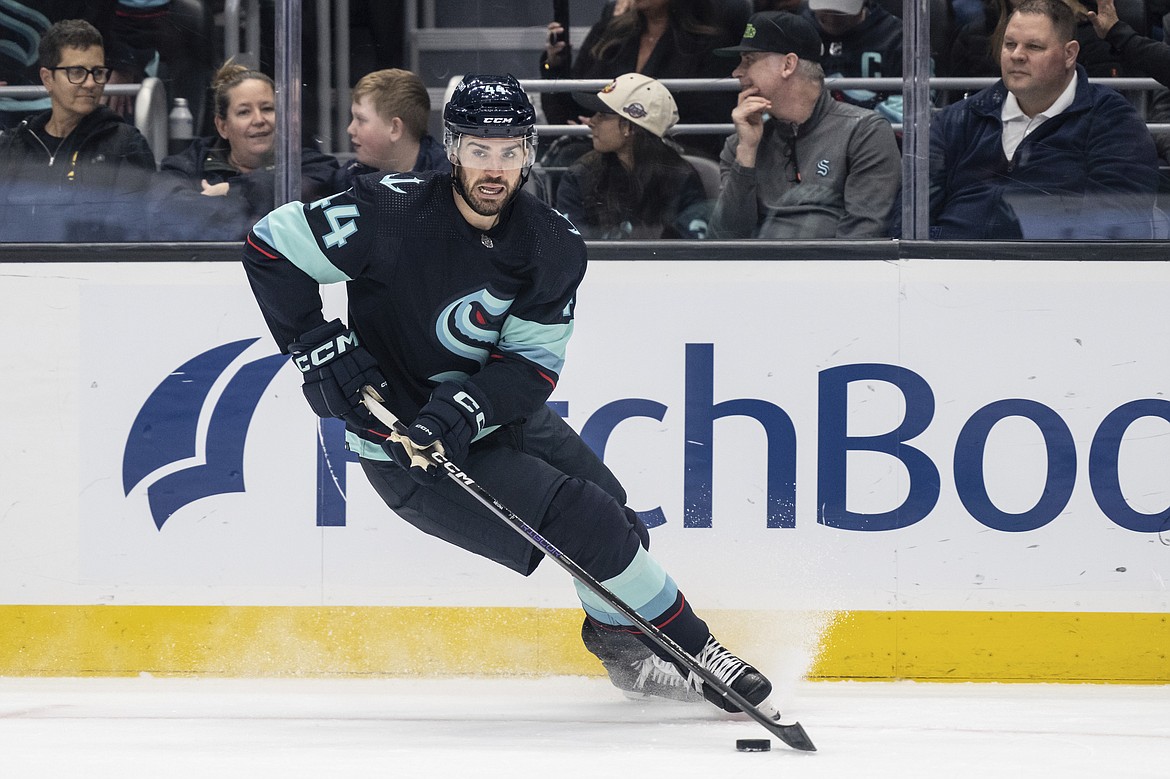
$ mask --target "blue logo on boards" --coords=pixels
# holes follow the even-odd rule
[[[258,339],[247,339],[216,347],[183,364],[162,381],[143,405],[131,428],[124,453],[122,471],[124,492],[127,496],[138,484],[163,468],[189,461],[193,464],[169,472],[151,482],[147,488],[148,505],[158,530],[179,509],[201,498],[244,491],[243,456],[245,439],[251,419],[261,396],[276,374],[287,362],[285,355],[273,355],[245,364],[230,379],[211,410],[203,451],[197,451],[198,425],[212,387],[233,361]]]
[[[1170,526],[1170,507],[1145,513],[1129,503],[1123,491],[1121,452],[1128,428],[1143,417],[1170,421],[1170,400],[1143,397],[1125,402],[1105,415],[1096,429],[1076,435],[1057,411],[1036,400],[1016,398],[997,399],[971,412],[951,446],[935,444],[930,452],[912,443],[933,424],[936,405],[934,393],[926,378],[900,365],[868,363],[831,366],[818,372],[815,480],[816,522],[836,529],[867,532],[897,530],[927,519],[935,509],[944,486],[953,489],[971,519],[1001,532],[1030,532],[1058,519],[1070,501],[1079,476],[1084,476],[1101,515],[1123,528],[1138,533],[1164,533]],[[244,491],[243,458],[247,431],[259,400],[288,357],[277,354],[246,363],[233,372],[209,410],[211,390],[256,338],[221,345],[195,357],[166,377],[149,397],[132,424],[123,459],[123,484],[126,496],[146,479],[149,510],[159,530],[177,510],[202,498]],[[714,520],[715,421],[730,417],[750,418],[760,426],[767,443],[763,456],[740,460],[736,467],[754,469],[764,484],[767,528],[794,528],[797,521],[797,439],[795,423],[783,407],[759,398],[716,398],[714,344],[686,344],[682,408],[683,444],[682,527],[711,528]],[[1042,440],[1047,465],[1034,506],[1015,513],[997,506],[984,474],[988,440],[999,423],[1012,417],[1030,422]],[[317,434],[316,525],[345,526],[347,465],[358,458],[344,448],[345,423],[335,419],[319,420]],[[903,503],[886,511],[859,512],[848,508],[849,461],[851,453],[865,453],[900,465],[907,481]],[[884,384],[902,396],[903,419],[885,431],[860,436],[849,429],[849,387],[860,382]],[[663,423],[670,408],[647,397],[616,399],[595,410],[581,427],[581,439],[603,459],[611,434],[628,418],[649,418]],[[638,512],[649,528],[667,523],[666,512],[660,507]],[[1088,444],[1087,472],[1078,475],[1078,449]],[[203,451],[198,451],[200,417],[209,418]],[[935,461],[942,457],[950,461],[949,485]],[[548,404],[563,418],[569,415],[566,400]],[[722,445],[723,456],[739,457],[734,446]]]

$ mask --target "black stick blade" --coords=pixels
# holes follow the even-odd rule
[[[815,752],[817,749],[799,722],[785,725],[777,722],[769,728],[783,743],[792,748],[801,751]]]

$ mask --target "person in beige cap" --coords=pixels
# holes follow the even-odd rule
[[[664,135],[680,120],[676,102],[668,89],[652,77],[629,72],[616,78],[597,93],[574,93],[574,97],[584,109],[595,112],[589,122],[594,149],[581,157],[562,177],[556,191],[555,206],[573,222],[586,238],[603,239],[640,238],[705,238],[708,206],[700,176]]]
[[[786,12],[766,12],[752,15],[740,45],[716,51],[727,56],[739,56],[740,62],[734,73],[741,85],[737,106],[731,116],[736,132],[727,141],[720,160],[722,188],[709,225],[712,238],[820,239],[885,237],[889,229],[889,218],[901,185],[901,160],[891,126],[873,111],[834,100],[825,86],[820,60],[822,45],[814,26],[806,18]]]

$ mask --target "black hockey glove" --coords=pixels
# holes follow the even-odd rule
[[[363,386],[370,385],[383,397],[387,396],[387,382],[373,357],[358,341],[356,334],[347,328],[338,320],[333,320],[306,333],[288,347],[295,365],[303,374],[303,392],[312,410],[319,416],[325,418],[340,418],[360,432],[385,428],[362,406],[360,393]]]
[[[384,450],[419,483],[432,484],[444,478],[445,472],[430,459],[429,454],[436,449],[454,464],[459,465],[465,460],[472,440],[484,425],[485,415],[483,404],[478,401],[458,383],[450,381],[440,384],[434,391],[430,399],[404,434],[394,433],[383,445]]]

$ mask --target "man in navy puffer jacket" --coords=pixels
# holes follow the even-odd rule
[[[1158,164],[1153,140],[1136,109],[1112,88],[1088,83],[1086,71],[1076,64],[1075,18],[1061,0],[1026,0],[1015,9],[1006,28],[1001,58],[1002,80],[967,99],[947,107],[932,119],[931,131],[931,239],[1137,239],[1153,237]]]

